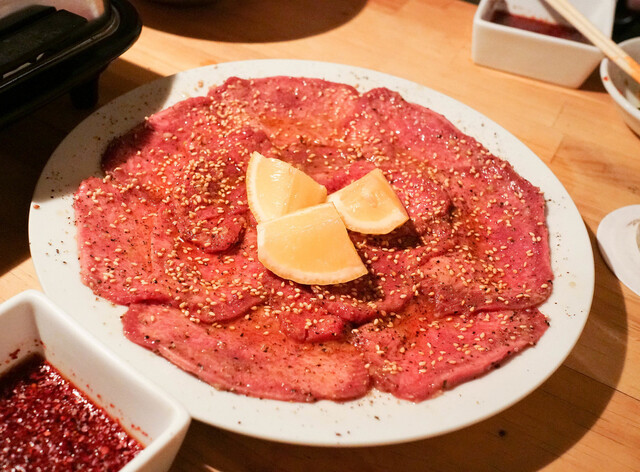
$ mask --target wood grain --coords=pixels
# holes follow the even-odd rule
[[[145,0],[132,0],[145,24],[138,42],[103,72],[100,82],[100,104],[159,77],[195,67],[229,61],[266,58],[299,58],[349,64],[374,69],[418,82],[464,102],[503,126],[536,152],[562,182],[574,200],[593,239],[599,222],[607,213],[619,207],[640,202],[640,139],[625,126],[595,72],[580,89],[571,90],[475,65],[470,59],[473,4],[454,0],[342,0],[287,2],[280,0],[223,0],[184,8]],[[612,276],[594,245],[596,264],[595,296],[588,322],[577,345],[562,367],[531,395],[500,414],[468,428],[439,437],[393,446],[347,449],[294,446],[245,437],[194,421],[171,472],[216,471],[456,471],[460,470],[489,471],[640,471],[640,299]],[[0,301],[29,288],[39,288],[28,247],[27,222],[31,194],[43,165],[62,138],[90,112],[74,110],[66,96],[0,131]]]

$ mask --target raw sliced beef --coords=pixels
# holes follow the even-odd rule
[[[108,179],[90,178],[82,183],[75,196],[74,205],[79,250],[82,281],[98,295],[119,304],[128,305],[142,300],[164,302],[169,299],[162,285],[163,271],[153,266],[151,254],[152,250],[148,235],[155,228],[156,209],[134,192],[122,193],[115,189]]]
[[[258,309],[247,317],[225,325],[206,325],[192,323],[178,310],[156,305],[145,305],[137,304],[130,307],[123,320],[126,335],[133,341],[158,353],[185,370],[221,389],[260,397],[291,401],[314,401],[322,399],[348,400],[360,397],[370,389],[368,372],[360,354],[353,345],[334,341],[315,343],[300,343],[280,333],[277,320]]]
[[[400,398],[415,401],[421,401],[446,389],[450,389],[462,383],[473,379],[499,366],[507,358],[536,343],[548,327],[546,318],[536,308],[519,311],[496,311],[444,317],[417,315],[386,323],[368,324],[359,329],[356,342],[361,348],[369,365],[374,386],[383,391],[389,392]]]
[[[550,295],[553,284],[543,195],[509,165],[433,110],[405,101],[400,95],[383,87],[362,93],[352,86],[308,78],[270,77],[251,80],[231,78],[202,97],[190,98],[154,115],[110,143],[101,162],[106,178],[85,180],[76,194],[75,206],[82,280],[99,296],[130,307],[123,320],[127,337],[218,388],[253,396],[293,401],[344,400],[360,397],[373,387],[416,402],[483,374],[516,353],[536,343],[548,325],[538,308]],[[256,220],[249,210],[244,179],[250,155],[253,151],[292,163],[333,193],[376,168],[381,169],[409,213],[410,220],[386,236],[349,233],[369,273],[356,280],[339,285],[304,286],[271,274],[257,259]]]

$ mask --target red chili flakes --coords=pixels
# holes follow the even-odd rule
[[[33,356],[10,371],[0,379],[0,470],[103,471],[118,471],[142,450],[142,445],[128,435],[119,423],[85,397],[83,393],[61,375],[57,369],[40,356]]]

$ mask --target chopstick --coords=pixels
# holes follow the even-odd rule
[[[640,65],[613,41],[607,37],[599,30],[581,13],[567,0],[544,0],[550,5],[609,58],[636,81],[640,83]]]

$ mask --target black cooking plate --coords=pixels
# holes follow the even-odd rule
[[[95,18],[88,18],[69,11],[51,6],[31,5],[0,18],[0,127],[28,114],[48,102],[68,92],[74,104],[80,108],[87,108],[96,104],[98,97],[98,77],[107,65],[130,47],[140,35],[142,25],[137,10],[126,0],[110,0],[101,14]]]

